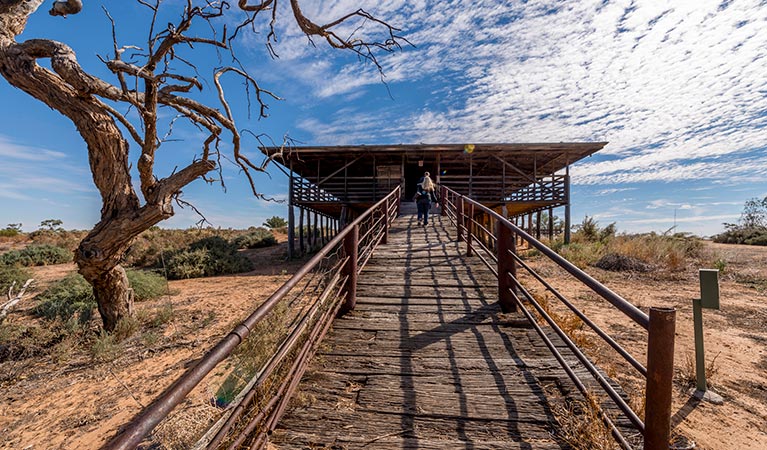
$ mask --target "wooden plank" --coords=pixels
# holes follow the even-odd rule
[[[402,216],[394,222],[387,244],[378,247],[358,279],[356,309],[336,319],[319,358],[313,362],[300,387],[304,401],[294,403],[269,439],[277,449],[320,448],[366,449],[559,449],[567,447],[553,438],[557,425],[552,410],[551,392],[579,397],[577,390],[529,323],[519,314],[502,314],[497,303],[497,279],[477,257],[465,257],[465,244],[455,243],[455,228],[446,217],[434,216],[428,230],[416,229],[414,216]],[[551,336],[553,342],[577,374],[588,375],[558,337]]]

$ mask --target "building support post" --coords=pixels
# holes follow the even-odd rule
[[[541,219],[542,213],[539,209],[536,214],[536,220],[535,224],[536,232],[536,239],[539,240],[541,239]]]
[[[299,247],[301,255],[305,255],[304,230],[304,209],[301,207],[299,207]]]
[[[548,213],[548,236],[550,244],[550,246],[553,239],[554,231],[553,229],[554,225],[553,208],[549,208]]]
[[[295,257],[295,217],[293,201],[294,191],[294,181],[292,169],[291,168],[289,182],[288,205],[288,259],[291,259]]]

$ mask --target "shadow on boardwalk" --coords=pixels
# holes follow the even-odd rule
[[[463,257],[448,218],[435,217],[427,227],[418,227],[414,215],[399,216],[391,231],[388,244],[378,248],[359,278],[357,309],[337,321],[301,385],[298,397],[269,440],[278,448],[471,449],[557,449],[565,447],[553,437],[555,424],[547,394],[543,386],[561,387],[571,384],[537,335],[520,316],[499,315],[496,278],[478,259]]]

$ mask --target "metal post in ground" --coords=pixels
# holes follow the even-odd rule
[[[382,210],[383,230],[383,236],[381,240],[381,244],[388,244],[389,228],[389,213],[388,215],[389,207],[389,198],[387,197],[385,203],[381,206]]]
[[[708,390],[706,375],[704,342],[703,331],[703,320],[702,311],[704,308],[711,309],[719,309],[719,294],[718,269],[699,269],[701,299],[693,299],[693,310],[694,332],[696,355],[696,389],[693,394],[697,398],[716,404],[723,404],[723,399],[720,395]]]
[[[342,270],[342,276],[348,277],[346,283],[346,298],[344,304],[341,309],[341,313],[344,314],[354,309],[356,302],[357,274],[358,263],[359,225],[354,224],[352,229],[344,238],[343,244],[345,256],[349,258]]]
[[[457,200],[456,210],[457,228],[457,241],[459,242],[463,241],[464,216],[464,201],[463,196],[459,196]]]
[[[645,400],[645,423],[644,450],[669,450],[671,410],[674,349],[675,317],[675,308],[651,308],[649,313],[647,374]]]
[[[439,200],[440,210],[440,215],[445,217],[447,213],[445,208],[446,204],[446,190],[444,186],[440,186],[440,196]]]
[[[516,260],[508,253],[516,253],[516,242],[515,235],[510,228],[496,219],[498,255],[497,253],[498,265],[498,296],[500,305],[503,312],[512,312],[517,310],[517,305],[511,291],[515,285],[511,278],[516,278]]]
[[[466,241],[467,245],[466,256],[473,256],[473,251],[472,244],[473,234],[472,230],[474,227],[474,204],[469,202],[468,207],[466,226]]]

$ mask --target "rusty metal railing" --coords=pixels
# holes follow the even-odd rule
[[[398,187],[346,226],[258,308],[170,386],[102,448],[112,450],[135,449],[189,394],[199,384],[216,369],[222,370],[223,362],[244,343],[254,329],[265,321],[278,306],[285,306],[295,313],[283,338],[272,355],[258,368],[233,402],[226,406],[224,413],[194,448],[215,449],[262,448],[266,443],[268,432],[272,431],[283,413],[309,362],[338,312],[353,310],[356,298],[356,276],[369,258],[376,246],[387,241],[389,227],[398,214],[400,191]]]
[[[503,312],[522,311],[584,397],[590,394],[584,382],[575,372],[536,321],[526,304],[530,304],[559,337],[617,407],[643,436],[644,450],[667,450],[669,446],[675,317],[675,309],[651,307],[649,316],[493,210],[442,185],[441,189],[441,214],[447,216],[456,225],[458,240],[466,243],[466,256],[476,255],[498,278],[498,297]],[[525,270],[568,308],[645,378],[645,413],[643,421],[610,382],[561,328],[541,304],[522,284],[517,276],[518,265]],[[648,332],[647,367],[643,365],[525,262],[517,253],[516,243],[518,238],[540,252]],[[599,413],[618,443],[625,449],[633,448],[604,410],[600,408]]]

